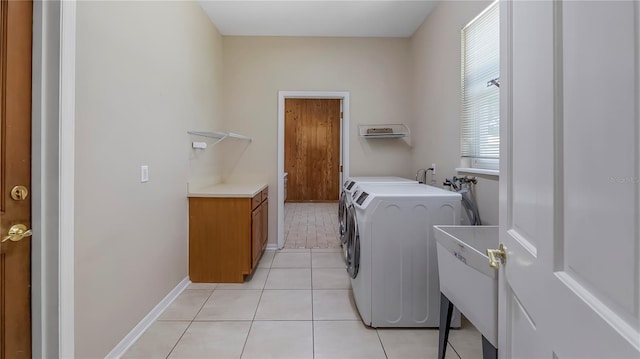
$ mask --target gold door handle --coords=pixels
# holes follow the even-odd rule
[[[499,264],[498,260],[501,260],[500,261],[503,265],[506,264],[506,247],[502,244],[500,244],[499,249],[487,249],[486,252],[489,258],[489,264],[491,268],[497,269],[499,268]]]
[[[15,242],[19,241],[24,238],[32,235],[32,231],[22,224],[18,224],[14,225],[10,228],[7,236],[3,237],[2,242],[5,242],[9,240]]]

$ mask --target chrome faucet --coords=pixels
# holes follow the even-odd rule
[[[418,171],[416,173],[416,181],[418,181],[419,182],[417,183],[426,184],[426,176],[428,171],[432,171],[432,175],[433,173],[433,168],[431,167],[429,168],[424,168],[418,169]],[[433,179],[431,182],[432,186],[435,182]]]
[[[422,169],[418,169],[416,173],[416,182],[417,180],[419,184],[420,183],[424,184],[426,181],[426,169],[424,168],[420,168]],[[420,175],[421,173],[422,171],[422,175]],[[419,179],[420,178],[422,179]]]

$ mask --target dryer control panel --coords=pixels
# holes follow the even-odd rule
[[[356,201],[357,204],[361,206],[362,206],[364,202],[367,198],[370,195],[366,192],[361,192],[361,193]]]
[[[370,193],[365,191],[362,189],[358,188],[354,193],[352,198],[355,206],[363,209],[366,208],[373,199],[375,196]]]

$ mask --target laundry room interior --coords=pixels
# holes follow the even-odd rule
[[[104,203],[101,211],[124,229],[159,216],[165,219],[146,232],[135,247],[144,252],[146,237],[153,241],[157,259],[145,264],[149,271],[167,278],[137,296],[135,306],[127,296],[115,301],[85,290],[95,279],[93,273],[109,268],[108,261],[77,262],[77,330],[91,323],[122,314],[124,318],[98,336],[90,329],[77,331],[77,353],[88,356],[105,354],[140,320],[146,306],[157,302],[182,279],[187,259],[201,258],[186,252],[187,215],[181,182],[188,182],[192,194],[212,184],[245,185],[264,183],[268,188],[268,251],[278,248],[339,249],[338,200],[343,182],[350,176],[395,176],[415,180],[419,169],[437,168],[426,173],[427,182],[442,188],[446,178],[469,175],[478,179],[475,192],[483,224],[498,224],[498,176],[456,172],[460,165],[460,30],[492,3],[482,2],[446,2],[411,8],[416,14],[402,13],[417,27],[400,36],[337,37],[317,36],[223,36],[217,26],[225,26],[223,16],[216,17],[216,2],[188,3],[79,3],[77,57],[78,75],[77,149],[89,146],[95,151],[90,157],[80,154],[77,166],[77,204],[76,235],[88,239],[76,243],[76,255],[92,259],[92,251],[101,250],[100,258],[120,252],[119,245],[99,246],[110,236],[107,223],[98,219],[95,212],[82,209],[95,201]],[[314,98],[332,92],[347,93],[348,99],[338,98],[349,127],[342,131],[344,148],[336,150],[324,148],[331,142],[319,137],[326,125],[308,136],[306,146],[323,155],[330,151],[336,161],[343,150],[346,163],[322,164],[310,153],[306,175],[317,194],[324,171],[346,169],[334,186],[332,203],[288,202],[295,193],[295,171],[278,169],[279,135],[279,91],[298,91],[291,97]],[[121,167],[124,161],[133,167],[148,163],[150,179],[135,196],[149,196],[149,201],[140,198],[138,214],[148,203],[154,207],[143,219],[120,207],[131,200],[128,196],[113,195],[114,185],[129,176],[111,166]],[[154,129],[143,147],[115,146],[102,133],[128,128],[120,137],[123,142],[153,122]],[[363,124],[386,128],[388,124],[401,124],[409,135],[399,138],[369,138],[359,135]],[[325,290],[331,300],[355,308],[347,284]],[[123,281],[115,271],[110,278],[122,293],[144,280],[142,272]],[[165,95],[174,99],[161,105],[147,89],[152,83],[155,88],[173,89]],[[232,133],[246,138],[213,138],[187,133],[201,131]],[[279,186],[284,173],[288,171],[287,200],[281,213]],[[301,281],[310,282],[309,268],[290,268]],[[336,266],[345,267],[333,257],[325,275],[337,276]],[[109,174],[99,193],[87,185]],[[284,215],[284,229],[284,244],[278,243],[279,216]],[[120,49],[94,45],[113,39]],[[358,314],[337,314],[328,318],[355,319]],[[136,23],[143,13],[146,20],[143,33]],[[182,111],[181,97],[190,102],[188,113]],[[193,142],[206,142],[207,149],[192,148]],[[107,120],[112,110],[120,114],[117,121]],[[115,18],[122,19],[117,30],[109,25]],[[181,67],[176,75],[159,70]],[[475,346],[462,343],[481,352],[479,334]],[[96,170],[92,162],[111,164]],[[250,280],[262,281],[260,269]],[[303,308],[311,304],[306,296],[301,297]],[[168,28],[162,20],[166,15],[172,17]],[[222,261],[223,252],[208,259]],[[299,149],[293,152],[298,158],[306,155]],[[177,345],[174,355],[180,356],[182,345]],[[190,226],[199,219],[189,214]],[[162,45],[150,40],[165,37]],[[110,33],[97,32],[106,25]],[[151,65],[149,69],[141,70],[142,63]],[[196,289],[188,286],[183,296]],[[104,307],[97,318],[95,308]],[[190,161],[183,161],[186,150]]]
[[[603,55],[571,74],[569,61],[593,44],[583,40],[559,56],[557,48],[572,30],[589,27],[578,20],[584,9],[558,1],[525,2],[495,1],[77,1],[66,19],[49,4],[34,2],[34,62],[34,68],[45,65],[48,18],[71,22],[72,126],[59,128],[74,141],[70,151],[72,171],[68,212],[70,237],[54,237],[71,264],[54,276],[60,288],[47,288],[55,252],[46,246],[53,229],[44,219],[33,218],[43,234],[34,246],[32,332],[32,357],[123,358],[460,358],[537,357],[573,353],[599,348],[568,349],[552,340],[554,319],[542,313],[551,306],[532,293],[544,284],[529,289],[521,283],[536,280],[526,269],[537,258],[554,258],[537,265],[559,272],[564,263],[553,254],[566,248],[566,263],[577,263],[575,280],[551,273],[584,299],[585,327],[604,328],[602,336],[619,348],[620,357],[640,353],[638,310],[640,303],[638,213],[640,200],[637,97],[640,80],[640,5],[628,0],[610,8],[597,1],[585,10],[592,20],[599,11],[610,15],[596,25],[618,39],[610,43],[592,33],[601,54],[613,54],[606,64],[628,72],[593,76],[612,85],[579,98],[556,94],[559,88],[589,91],[575,78],[598,67]],[[593,267],[594,244],[571,253],[572,238],[602,234],[588,226],[574,229],[598,213],[614,227],[626,256],[599,275]],[[592,173],[592,164],[580,159],[580,150],[601,161],[605,145],[629,155],[606,161],[608,181]],[[621,204],[628,215],[613,217],[579,201],[591,192]],[[602,128],[603,109],[592,98],[618,105],[621,125]],[[34,87],[51,88],[51,79],[34,71]],[[55,312],[59,298],[71,298],[70,312]],[[586,135],[575,124],[582,116],[589,125]],[[539,15],[539,24],[527,20],[527,10]],[[624,272],[619,281],[607,282],[602,278]],[[511,265],[513,278],[499,277]],[[594,334],[571,327],[586,339]],[[614,29],[619,21],[630,35]],[[563,25],[565,33],[546,33]]]

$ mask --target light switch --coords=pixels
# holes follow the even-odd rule
[[[140,181],[141,183],[148,182],[149,180],[149,166],[147,165],[143,165],[139,168],[141,169],[140,176]]]
[[[205,142],[192,142],[192,147],[195,149],[206,149],[207,147],[207,143]]]

